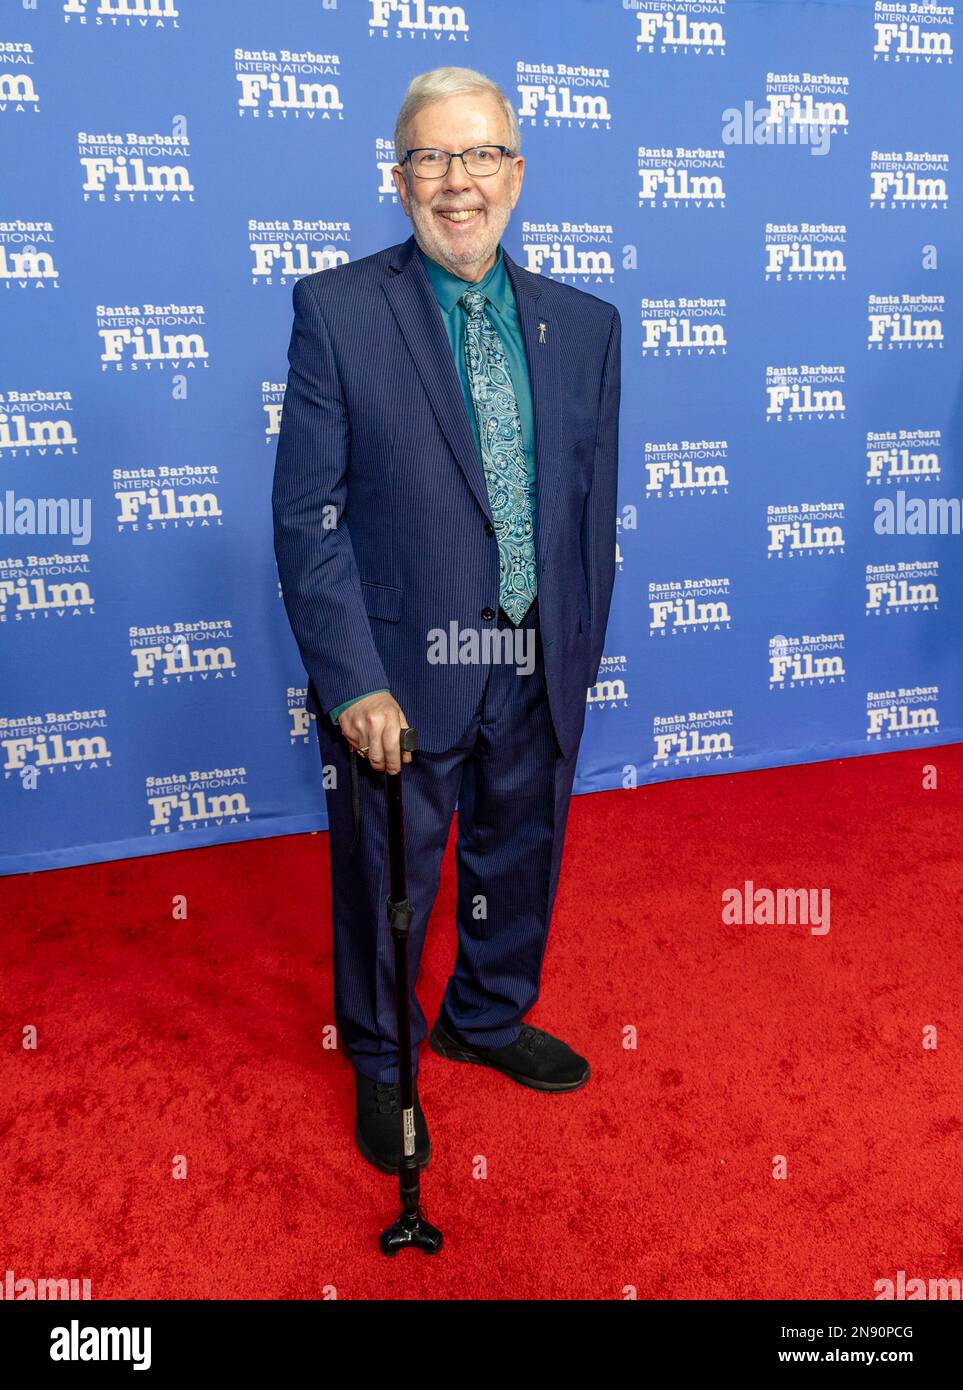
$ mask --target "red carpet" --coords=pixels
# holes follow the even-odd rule
[[[326,836],[275,839],[3,880],[2,1005],[3,1268],[31,1278],[90,1278],[93,1298],[470,1298],[623,1299],[629,1286],[642,1298],[874,1298],[877,1278],[963,1276],[960,852],[962,751],[959,745],[584,796],[574,800],[541,997],[529,1020],[559,1034],[592,1060],[593,1079],[574,1095],[536,1094],[481,1068],[455,1065],[424,1049],[421,1088],[434,1148],[422,1185],[428,1216],[443,1228],[447,1247],[434,1259],[408,1252],[389,1262],[376,1249],[377,1234],[397,1213],[396,1181],[369,1168],[353,1146],[353,1074],[342,1052],[322,1050],[322,1030],[332,1022]],[[721,893],[749,879],[758,887],[831,889],[830,932],[818,936],[805,925],[723,925]],[[431,1022],[454,955],[452,838],[418,989]],[[923,790],[924,765],[939,769],[939,789]],[[40,1031],[36,1052],[20,1046],[27,1025]],[[186,895],[187,921],[171,918],[173,898]],[[171,1177],[176,1155],[186,1156],[186,1180]],[[777,1154],[789,1164],[785,1181],[772,1177]],[[622,1047],[625,1029],[637,1029],[637,1050]],[[926,1026],[936,1028],[936,1050],[922,1047]]]

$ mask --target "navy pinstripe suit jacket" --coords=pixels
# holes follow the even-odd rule
[[[272,493],[275,550],[286,609],[308,676],[308,707],[318,715],[365,691],[388,687],[428,752],[445,751],[461,739],[479,702],[488,666],[428,663],[429,630],[494,627],[498,612],[499,560],[485,481],[441,313],[413,237],[350,263],[302,277],[293,286],[294,318]],[[538,605],[550,709],[562,753],[574,752],[583,731],[587,688],[596,682],[614,581],[621,323],[616,307],[590,294],[522,269],[502,250],[514,288],[530,371],[536,430]]]

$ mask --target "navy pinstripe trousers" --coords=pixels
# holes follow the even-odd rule
[[[436,753],[417,752],[403,768],[408,895],[413,907],[409,946],[411,1028],[415,1070],[428,1027],[415,990],[427,923],[438,890],[441,864],[457,800],[457,959],[443,998],[442,1015],[465,1039],[485,1047],[499,1047],[516,1039],[523,1019],[538,998],[541,969],[557,885],[577,754],[562,756],[548,706],[536,599],[518,627],[534,629],[535,664],[528,674],[515,663],[490,662],[479,703],[465,736],[452,749]],[[335,1019],[354,1066],[374,1080],[398,1081],[398,1065],[392,944],[386,906],[388,891],[386,779],[359,756],[361,826],[354,851],[349,746],[341,731],[322,715],[316,722],[322,764],[336,768],[336,786],[326,789],[331,863]],[[498,627],[512,625],[500,609]]]

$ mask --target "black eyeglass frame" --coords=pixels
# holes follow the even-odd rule
[[[448,159],[448,165],[439,175],[426,175],[417,173],[411,164],[413,177],[431,180],[445,177],[449,171],[452,159],[461,158],[466,171],[472,178],[483,177],[490,177],[500,172],[505,155],[512,159],[517,156],[510,148],[503,145],[491,143],[485,143],[471,147],[461,152],[451,152],[433,147],[416,147],[407,151],[401,162],[402,165],[410,161],[411,155],[428,150],[447,155]],[[497,149],[500,153],[500,160],[497,168],[485,174],[472,174],[465,163],[464,156],[476,149]]]

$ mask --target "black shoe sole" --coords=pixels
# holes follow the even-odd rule
[[[365,1142],[359,1128],[356,1125],[355,1136],[356,1144],[363,1157],[371,1164],[382,1172],[395,1176],[399,1174],[399,1165],[390,1163],[380,1158]],[[431,1148],[429,1139],[425,1157],[419,1160],[419,1170],[427,1167],[430,1160]]]
[[[548,1092],[567,1092],[577,1090],[586,1084],[591,1075],[591,1068],[587,1063],[584,1075],[574,1082],[548,1082],[535,1079],[482,1056],[463,1045],[439,1036],[440,1025],[436,1023],[429,1036],[429,1046],[439,1055],[449,1060],[480,1065],[502,1073],[517,1083],[536,1090]]]

